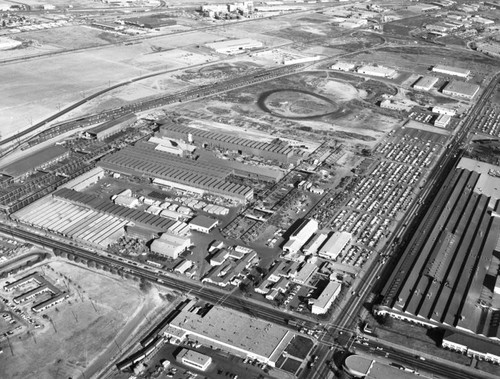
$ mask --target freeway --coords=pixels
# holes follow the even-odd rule
[[[184,293],[188,293],[201,299],[245,313],[253,317],[267,320],[282,325],[288,326],[291,320],[309,325],[313,324],[311,319],[298,315],[293,315],[258,301],[230,294],[226,291],[213,287],[208,287],[199,283],[180,277],[174,277],[164,273],[152,272],[151,270],[140,267],[125,261],[121,261],[109,256],[103,256],[76,246],[70,245],[47,236],[38,234],[22,229],[9,226],[4,224],[0,224],[0,232],[1,232],[47,247],[58,250],[117,269],[121,269],[136,276],[155,282],[157,285],[161,285]]]

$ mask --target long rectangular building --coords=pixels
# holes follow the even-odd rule
[[[255,359],[274,367],[276,362],[294,336],[294,333],[281,326],[264,321],[243,313],[217,306],[207,306],[201,307],[191,302],[184,307],[165,330],[165,337],[179,341],[183,341],[188,338],[210,346],[218,348],[235,355]]]
[[[195,128],[176,124],[166,120],[160,127],[160,135],[166,137],[177,139],[188,142],[200,147],[212,147],[238,151],[245,154],[261,157],[268,160],[275,160],[282,163],[290,163],[294,154],[293,150],[286,142],[279,141],[275,143],[263,142],[235,136],[234,135]]]
[[[158,179],[165,185],[182,190],[214,194],[244,202],[252,200],[253,196],[253,188],[223,180],[231,173],[231,169],[206,162],[196,161],[153,149],[146,144],[136,144],[104,157],[97,165],[109,171],[130,176],[147,177],[154,179]]]
[[[500,218],[494,215],[500,208],[499,202],[494,202],[494,209],[489,207],[490,197],[473,191],[481,175],[477,172],[456,168],[447,179],[408,245],[382,292],[383,302],[374,309],[376,314],[385,315],[431,327],[452,327],[496,339],[500,339],[500,331],[493,307],[479,306],[485,276],[500,234]]]

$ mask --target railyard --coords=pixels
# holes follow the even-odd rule
[[[472,51],[443,49],[407,37],[394,39],[391,22],[376,21],[388,26],[387,35],[375,30],[345,32],[366,25],[358,19],[327,21],[338,5],[317,5],[276,16],[276,26],[266,18],[245,20],[238,29],[228,22],[198,30],[180,16],[181,25],[160,25],[160,31],[141,32],[131,45],[96,48],[103,55],[119,52],[130,70],[111,77],[107,87],[81,88],[81,99],[14,135],[3,138],[0,198],[4,233],[52,248],[57,260],[44,265],[60,265],[61,259],[75,261],[76,268],[84,265],[104,280],[138,282],[144,291],[165,287],[188,293],[169,295],[189,302],[204,299],[229,315],[224,306],[276,324],[312,342],[311,350],[299,353],[288,347],[269,369],[269,358],[245,352],[243,356],[260,362],[254,376],[273,377],[283,370],[297,377],[321,377],[334,367],[328,348],[349,350],[367,311],[376,303],[371,287],[387,263],[397,260],[397,245],[406,243],[411,221],[452,156],[460,154],[469,129],[485,139],[497,133],[497,83],[489,71],[497,62]],[[168,357],[175,357],[175,334],[159,333],[155,341],[120,359],[133,359],[124,370],[136,369],[140,376],[154,373],[142,364],[154,359],[156,374],[171,377],[196,376],[178,361],[163,365],[155,356],[165,344]],[[96,366],[78,358],[63,369],[69,374],[96,372]],[[376,12],[353,5],[339,8],[340,14],[357,8],[366,19],[380,19]],[[210,354],[209,342],[193,343],[189,338],[181,345]],[[167,27],[187,37],[180,47]],[[131,30],[119,29],[116,38],[125,41]],[[117,377],[125,376],[108,365],[103,370]],[[44,309],[50,320],[57,320],[57,311]],[[228,367],[225,358],[218,357],[216,367]],[[211,366],[210,378],[224,374]],[[331,39],[331,25],[342,36]],[[299,19],[300,25],[296,31],[288,26]],[[169,57],[174,61],[166,67],[161,61]],[[84,44],[75,53],[87,55]],[[148,313],[154,308],[148,293]],[[127,61],[131,51],[142,53]],[[108,23],[91,26],[108,29]],[[451,338],[442,343],[457,346]],[[115,325],[124,325],[125,314]],[[32,330],[33,340],[41,332]],[[361,310],[365,299],[370,307]]]

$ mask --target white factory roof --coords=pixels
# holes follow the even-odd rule
[[[435,65],[432,70],[436,72],[447,73],[454,75],[463,77],[467,77],[470,73],[470,70],[448,66],[442,65]]]
[[[328,237],[328,233],[318,233],[308,242],[306,246],[304,246],[303,251],[307,254],[315,254],[321,245],[326,241]]]
[[[318,307],[319,308],[327,308],[329,303],[337,296],[340,291],[341,285],[341,283],[336,281],[330,281],[321,294],[314,302],[314,306]]]
[[[321,248],[318,253],[321,256],[323,256],[333,260],[335,260],[341,252],[344,247],[349,243],[352,237],[352,234],[344,231],[340,232],[335,232],[325,243]]]
[[[186,247],[190,245],[190,238],[188,237],[181,236],[168,233],[163,233],[160,238],[156,239],[152,242],[151,249],[155,248],[154,249],[155,251],[162,250],[174,250],[180,248]]]
[[[414,88],[417,89],[430,90],[439,80],[439,78],[431,76],[423,76],[415,83]]]
[[[500,166],[496,166],[492,164],[481,162],[468,158],[463,158],[458,162],[457,168],[462,168],[480,173],[480,177],[475,186],[474,192],[491,197],[489,205],[490,207],[494,208],[497,199],[500,199]]]
[[[354,63],[338,61],[331,66],[331,69],[335,70],[348,71],[353,70],[356,66]]]
[[[282,351],[293,337],[293,333],[285,328],[240,312],[225,308],[214,306],[202,316],[196,312],[196,308],[186,306],[170,323],[170,329],[182,330],[189,335],[202,337],[247,354],[261,357],[265,360],[278,358]]]
[[[394,76],[397,72],[393,69],[381,66],[364,65],[364,66],[359,67],[357,71],[359,73],[363,73],[363,74],[376,76],[389,77]]]
[[[209,43],[205,45],[217,51],[230,51],[234,50],[254,48],[258,48],[263,46],[262,42],[258,41],[248,38],[244,38],[242,39],[238,39]]]
[[[293,280],[298,283],[303,284],[307,282],[307,281],[311,276],[317,269],[318,267],[314,264],[306,262],[302,267],[297,273],[296,277]]]

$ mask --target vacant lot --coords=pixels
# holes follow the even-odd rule
[[[70,293],[70,298],[58,305],[44,312],[51,320],[42,319],[40,314],[34,316],[44,324],[44,328],[31,330],[30,334],[10,340],[11,349],[4,348],[4,354],[0,356],[0,365],[3,377],[35,378],[77,377],[116,339],[123,328],[129,328],[135,313],[148,308],[151,299],[140,292],[137,285],[112,277],[108,277],[68,263],[64,261],[53,261],[47,264],[39,265],[34,269],[16,275],[15,279],[21,278],[33,271],[38,271],[58,287]]]

